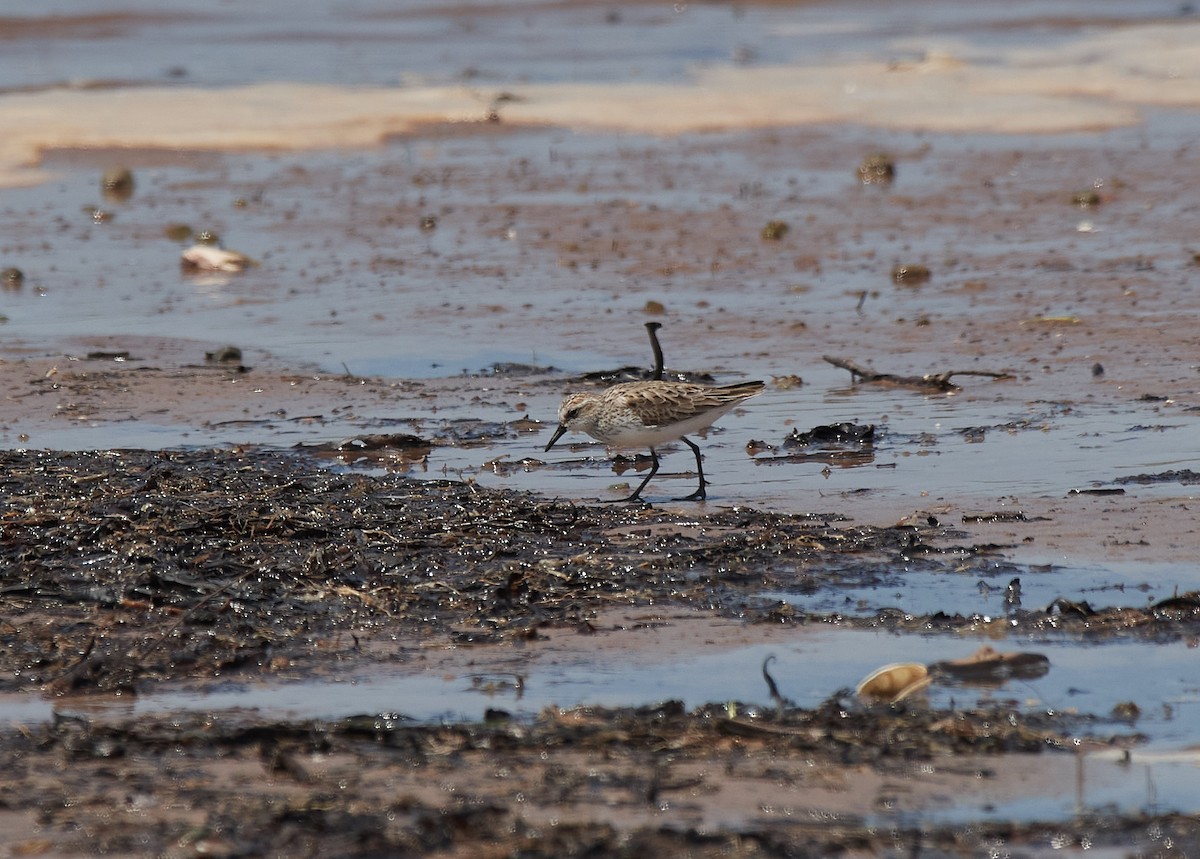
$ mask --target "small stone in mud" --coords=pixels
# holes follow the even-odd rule
[[[226,345],[212,352],[206,352],[205,357],[206,361],[212,363],[228,363],[241,362],[242,358],[242,352],[239,347],[232,345]]]
[[[1105,373],[1103,366],[1098,362],[1094,363],[1091,369],[1091,375],[1096,378],[1102,377]]]
[[[1072,203],[1079,208],[1089,208],[1097,206],[1102,203],[1102,198],[1099,192],[1094,189],[1088,189],[1088,190],[1077,193],[1072,196]]]
[[[193,235],[192,228],[185,224],[168,224],[164,229],[164,236],[172,241],[181,242],[185,242],[191,239]]]
[[[781,240],[790,228],[786,222],[777,220],[772,220],[765,225],[761,232],[761,238],[765,240],[776,241]]]
[[[665,305],[659,301],[653,300],[648,300],[643,307],[643,312],[649,315],[661,315],[665,314]]]
[[[775,450],[772,446],[763,440],[751,439],[746,446],[746,451],[750,456],[754,456],[760,453]]]
[[[893,267],[891,275],[894,282],[901,284],[912,285],[924,283],[931,279],[932,274],[929,268],[920,264],[898,264]]]
[[[14,291],[20,289],[24,283],[24,274],[20,269],[13,267],[9,267],[0,271],[0,285],[6,290]]]
[[[132,197],[135,185],[132,171],[127,168],[113,168],[104,172],[101,181],[101,189],[105,199],[115,202],[124,202]]]
[[[875,153],[867,156],[859,166],[857,172],[860,182],[865,185],[874,184],[890,184],[895,178],[895,163],[891,157],[882,153]]]
[[[1112,717],[1117,720],[1132,723],[1137,721],[1141,714],[1140,708],[1134,701],[1124,701],[1116,703],[1112,710]]]
[[[420,229],[425,232],[431,232],[437,228],[437,217],[433,215],[425,215],[420,220]]]

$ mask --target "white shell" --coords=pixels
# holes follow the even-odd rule
[[[926,666],[918,663],[895,663],[879,668],[859,683],[856,692],[861,697],[883,700],[893,703],[929,686],[931,681]]]
[[[182,252],[181,263],[185,269],[203,271],[236,272],[244,271],[251,263],[250,258],[239,252],[222,249],[211,245],[196,244]]]

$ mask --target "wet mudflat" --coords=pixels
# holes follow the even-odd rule
[[[393,212],[375,194],[390,169],[385,153],[341,201],[371,228],[347,249],[209,281],[175,273],[175,247],[148,226],[196,167],[173,165],[136,198],[156,205],[72,230],[24,254],[29,272],[58,266],[62,283],[38,274],[8,296],[18,340],[6,349],[3,574],[2,692],[44,708],[32,717],[15,708],[2,738],[10,780],[0,830],[14,851],[33,853],[404,855],[640,855],[654,848],[703,855],[974,853],[1000,845],[1034,855],[1062,849],[1179,850],[1196,843],[1187,752],[1196,688],[1180,658],[1197,636],[1188,436],[1196,398],[1182,281],[1192,269],[1174,204],[1103,211],[1138,222],[1149,269],[1118,248],[1019,246],[961,245],[950,283],[891,284],[890,237],[851,255],[759,236],[763,197],[726,192],[743,206],[738,275],[792,285],[721,298],[729,285],[694,268],[651,270],[649,258],[707,259],[700,250],[730,232],[721,203],[664,234],[659,213],[620,205],[582,215],[553,196],[525,206],[526,251],[484,227],[505,222],[494,205],[475,210],[479,229],[447,242],[453,208],[487,196],[493,175],[446,182],[439,226],[401,265],[383,250]],[[694,484],[686,454],[669,454],[643,508],[594,503],[625,493],[647,463],[584,443],[541,453],[561,393],[602,384],[579,373],[649,359],[642,321],[662,318],[669,364],[729,380],[763,375],[769,391],[703,441],[712,495],[705,506],[664,502]],[[625,629],[726,620],[709,639],[775,643],[779,706],[760,670],[765,652],[731,670],[755,678],[749,691],[713,671],[701,697],[676,704],[641,685],[599,707],[586,684],[555,707],[524,705],[527,666],[573,640],[608,645],[584,670],[619,667],[656,648]],[[800,150],[830,192],[809,192],[831,238],[863,214],[905,210],[907,236],[926,225],[925,255],[945,254],[939,223],[957,205],[972,236],[983,235],[997,204],[966,194],[1011,157],[962,158],[958,143],[919,156],[918,172],[966,171],[925,199],[859,189],[840,134],[741,135],[687,150],[724,165],[732,151],[771,163]],[[937,661],[922,636],[958,657],[989,641],[999,650],[1050,654],[1048,680],[936,689],[893,705],[863,703],[851,689],[870,668],[895,660]],[[778,637],[815,629],[903,634],[876,644],[872,661],[806,692]],[[399,694],[358,707],[366,675],[481,677],[477,706],[441,719]],[[1095,659],[1139,647],[1112,677],[1179,676],[1169,692],[1081,695],[1050,641]],[[337,184],[347,165],[320,159],[282,166],[245,159],[246,170],[281,199]],[[954,393],[853,381],[823,353],[904,375],[953,370],[1012,371],[1010,378],[964,377]],[[495,148],[519,154],[546,137],[499,131],[442,140],[432,160],[457,168]],[[1020,191],[1005,202],[1074,233],[1080,211],[1058,195]],[[873,443],[823,452],[800,441],[814,425],[875,425]],[[129,244],[168,262],[95,285],[87,268],[126,252]],[[1131,186],[1147,190],[1173,161],[1135,148],[1120,151]],[[291,683],[328,695],[296,717],[257,693]],[[1018,159],[1039,182],[1050,183],[1062,153],[1051,143]],[[687,161],[665,144],[646,144],[635,160],[663,175]],[[75,202],[97,165],[73,155],[72,178],[48,194]],[[240,246],[279,216],[267,206],[241,208]],[[218,170],[185,193],[202,202],[226,195],[230,180]],[[229,336],[244,345],[242,364],[205,361]],[[504,256],[513,273],[477,266],[479,247]],[[96,318],[116,303],[141,310],[116,325]],[[372,287],[340,270],[372,258]],[[465,288],[457,303],[423,285],[444,281]],[[194,692],[176,712],[140,703]],[[330,234],[313,210],[299,209],[312,236]],[[610,314],[613,268],[624,274],[618,312]],[[437,367],[442,346],[471,373]],[[415,234],[424,208],[413,202],[404,223]],[[636,236],[644,245],[630,262],[619,249]],[[564,283],[558,296],[534,296],[545,282]],[[1078,802],[1025,804],[1051,792]],[[592,166],[613,158],[582,144]],[[419,373],[400,352],[427,356]],[[168,318],[177,336],[151,338]],[[83,234],[91,259],[71,257]]]
[[[602,4],[251,6],[107,16],[65,0],[44,18],[4,19],[0,60],[2,227],[0,618],[0,851],[22,855],[935,855],[1196,853],[1197,545],[1195,208],[1187,187],[1200,104],[1193,15],[1085,3],[887,4]],[[542,452],[561,395],[604,385],[606,367],[650,365],[643,323],[661,321],[668,367],[726,383],[764,378],[767,391],[703,439],[708,503],[671,503],[695,485],[689,450],[668,448],[645,505],[612,506],[647,469],[646,453],[616,456],[576,436]],[[180,256],[203,235],[253,259],[243,271],[185,271]],[[866,700],[854,685],[888,661],[915,684]]]

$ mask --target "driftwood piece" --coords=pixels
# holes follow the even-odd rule
[[[928,667],[932,674],[952,678],[962,683],[987,685],[1015,678],[1026,680],[1038,679],[1049,672],[1050,660],[1042,654],[1027,652],[999,652],[985,644],[975,653],[963,659],[936,662]]]
[[[663,379],[664,365],[664,356],[657,336],[657,332],[663,325],[657,322],[647,322],[645,324],[651,343],[652,350],[654,358],[654,367],[652,379],[659,380]]]
[[[1011,374],[1006,372],[976,371],[949,371],[918,376],[903,376],[887,373],[880,373],[861,366],[852,361],[826,355],[822,357],[826,362],[850,372],[854,383],[864,382],[899,386],[943,392],[959,390],[959,386],[951,382],[951,377],[965,375],[981,376],[997,379],[1011,378]]]

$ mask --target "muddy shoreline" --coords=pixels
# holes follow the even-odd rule
[[[830,588],[877,575],[897,563],[961,568],[995,563],[995,546],[964,543],[965,533],[930,522],[883,527],[852,525],[834,513],[796,516],[737,509],[685,513],[643,505],[587,505],[456,482],[332,471],[306,453],[252,450],[4,452],[2,481],[10,503],[3,525],[5,622],[0,635],[0,672],[7,690],[59,697],[62,714],[47,724],[8,729],[0,742],[9,778],[2,816],[12,849],[76,855],[99,849],[131,855],[480,855],[638,855],[651,846],[699,855],[892,854],[900,843],[939,855],[967,855],[996,840],[1036,851],[1046,832],[1034,827],[901,827],[882,838],[869,807],[820,823],[804,819],[804,803],[830,802],[830,791],[882,796],[890,773],[930,765],[961,785],[1018,778],[1008,761],[1064,755],[1066,770],[1082,748],[1136,749],[1139,734],[1114,714],[1039,714],[1005,701],[941,711],[913,701],[889,707],[858,702],[850,690],[833,690],[826,705],[805,709],[772,702],[765,683],[760,702],[716,702],[689,712],[671,701],[648,707],[549,709],[532,721],[492,708],[483,722],[427,726],[396,714],[293,721],[248,712],[90,718],[74,708],[90,696],[135,696],[157,687],[270,682],[387,666],[401,669],[425,650],[456,651],[477,665],[515,645],[532,648],[558,634],[600,635],[610,610],[682,611],[755,625],[867,625],[945,634],[1045,628],[1078,637],[1197,635],[1200,601],[1192,594],[1143,610],[1090,611],[1067,601],[996,620],[948,615],[913,617],[886,610],[865,618],[807,614],[757,595],[765,588]],[[1200,837],[1194,819],[1104,817],[1055,824],[1073,843],[1136,845],[1168,829],[1184,844]],[[744,809],[735,826],[713,812],[735,798]],[[747,797],[778,795],[782,778],[788,803],[747,806]],[[23,826],[37,828],[36,839],[14,838]]]
[[[1200,88],[1190,9],[1168,19],[1071,2],[978,10],[936,0],[908,5],[564,3],[401,9],[372,1],[350,10],[265,4],[111,17],[69,0],[55,19],[17,18],[0,64],[2,255],[0,443],[0,854],[28,856],[779,856],[1174,855],[1200,852],[1194,785],[1200,585],[1195,563],[1198,263],[1191,176]],[[648,465],[580,439],[541,451],[563,393],[604,383],[606,367],[648,365],[644,323],[660,321],[668,368],[728,383],[763,378],[767,390],[703,439],[707,503],[667,502],[695,485],[689,451],[666,450],[647,505],[612,505]],[[930,671],[987,645],[1038,669],[936,681],[884,704],[856,694],[855,683],[888,661]],[[253,261],[240,272],[182,271],[180,255],[203,236]],[[872,426],[872,441],[851,449],[798,442],[813,426]],[[852,378],[845,362],[909,380]]]

